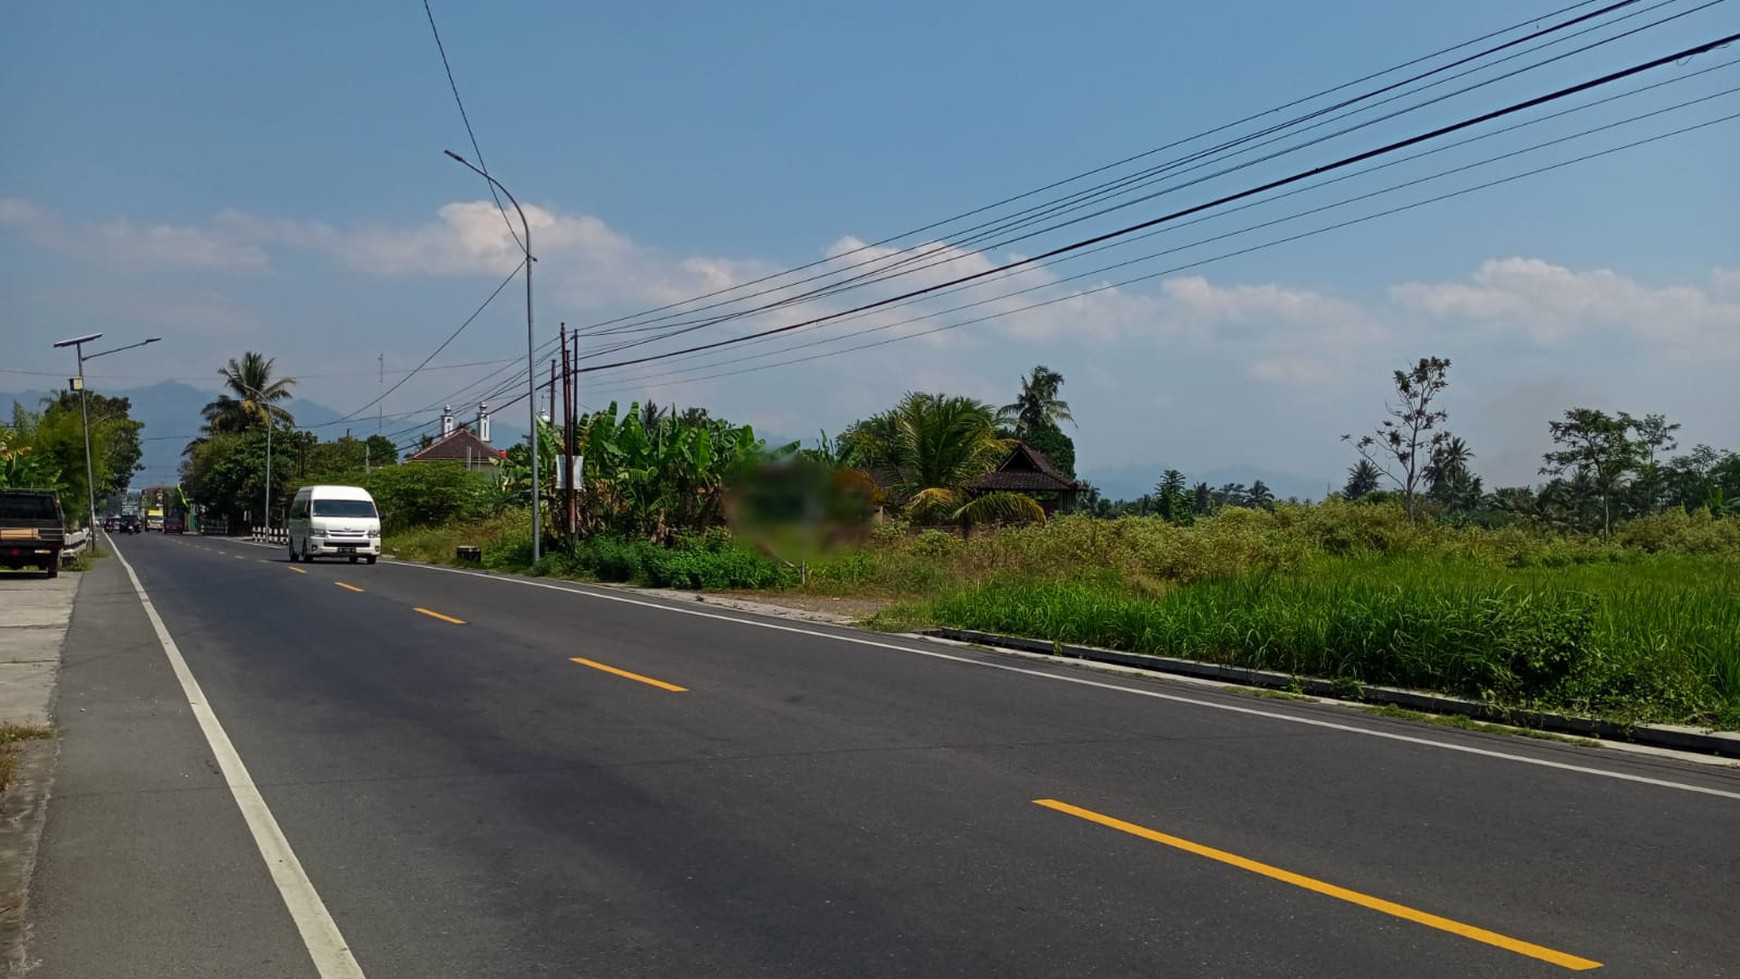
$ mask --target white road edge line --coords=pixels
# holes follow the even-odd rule
[[[393,566],[421,568],[552,590],[594,599],[610,601],[772,630],[903,652],[975,666],[1178,703],[1474,755],[1724,798],[1740,801],[1740,792],[1725,790],[1515,754],[1261,709],[1217,702],[1002,663],[997,663],[870,639],[680,607],[538,581],[412,562],[392,562]]]
[[[136,573],[111,538],[109,546],[128,575],[213,754],[321,979],[367,979],[340,931],[311,882],[192,673]]]

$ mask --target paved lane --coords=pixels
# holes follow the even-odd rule
[[[1727,924],[1740,909],[1740,776],[1722,769],[1363,718],[1340,709],[1288,704],[955,650],[938,659],[933,646],[626,597],[403,565],[287,565],[279,552],[238,543],[145,536],[122,544],[368,976],[687,975],[1557,975],[1582,962],[1625,975],[1733,975],[1740,939]],[[1656,786],[1516,758],[1656,779]],[[1510,757],[1444,750],[1439,741]]]

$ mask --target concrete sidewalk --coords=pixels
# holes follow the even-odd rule
[[[71,573],[49,580],[33,574],[0,574],[0,723],[35,725],[48,723],[54,685],[60,662],[61,650],[71,617],[74,601],[85,574]]]
[[[72,616],[74,603],[87,574],[75,573],[48,580],[36,574],[0,573],[0,723],[34,726],[48,724],[65,641]],[[17,756],[12,784],[0,793],[0,960],[10,975],[21,971],[26,891],[33,871],[44,821],[46,798],[57,747],[53,740],[25,741],[14,746]]]

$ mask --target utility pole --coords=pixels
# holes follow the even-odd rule
[[[514,196],[495,178],[485,171],[471,164],[459,155],[448,149],[445,154],[482,177],[509,198],[521,220],[523,233],[522,241],[525,258],[525,280],[526,302],[529,437],[531,462],[531,487],[533,562],[535,566],[541,557],[540,472],[536,390],[532,279],[534,262],[529,225],[523,210]]]
[[[52,345],[56,348],[74,347],[77,364],[77,376],[72,379],[72,386],[80,394],[83,437],[87,471],[88,530],[94,536],[97,527],[95,501],[94,470],[89,429],[88,398],[83,368],[85,361],[110,354],[147,345],[159,341],[161,337],[154,337],[135,343],[103,351],[87,356],[83,354],[83,345],[101,338],[103,334],[97,333],[61,341]]]

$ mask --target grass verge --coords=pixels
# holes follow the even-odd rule
[[[1540,709],[1601,717],[1621,723],[1670,722],[1740,727],[1740,568],[1726,561],[1667,556],[1648,561],[1557,569],[1498,569],[1479,564],[1401,559],[1333,559],[1317,562],[1306,572],[1201,580],[1172,587],[1157,596],[1111,572],[1093,580],[991,580],[892,608],[872,620],[877,627],[902,629],[939,625],[1318,677],[1345,684],[1351,690],[1371,684],[1437,691],[1508,707]]]
[[[0,725],[0,791],[7,789],[15,778],[18,762],[18,742],[30,740],[40,740],[52,738],[53,734],[52,728],[46,725],[20,725],[8,723]]]

